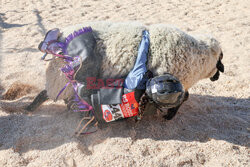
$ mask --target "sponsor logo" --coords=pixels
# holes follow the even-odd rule
[[[105,110],[103,116],[104,114],[104,119],[109,122],[110,121],[112,121],[113,117],[112,118],[112,114],[109,110]]]

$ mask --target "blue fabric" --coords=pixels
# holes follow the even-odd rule
[[[131,89],[131,90],[136,88],[139,84],[143,78],[144,74],[147,72],[147,68],[146,66],[148,51],[150,42],[149,37],[149,33],[146,29],[145,31],[144,29],[142,39],[139,47],[138,54],[134,67],[130,72],[126,78],[124,84],[124,88]]]

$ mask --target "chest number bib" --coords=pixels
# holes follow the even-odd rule
[[[121,104],[107,105],[101,105],[101,107],[103,114],[103,119],[107,122],[115,121],[116,120],[125,118],[132,117],[137,115],[139,110],[139,105],[137,101],[136,101],[134,96],[134,92],[129,92],[131,93],[124,94],[122,97],[122,102]]]

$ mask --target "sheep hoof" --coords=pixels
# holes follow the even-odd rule
[[[40,92],[35,98],[32,103],[25,108],[25,110],[29,111],[33,111],[37,109],[41,104],[47,100],[48,100],[47,92],[48,91],[44,90]]]

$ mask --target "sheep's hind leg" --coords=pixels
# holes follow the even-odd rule
[[[32,103],[28,105],[25,109],[25,110],[29,111],[33,111],[37,109],[41,104],[47,100],[48,100],[48,97],[47,92],[48,91],[44,90],[40,92],[35,98]]]
[[[176,107],[168,109],[168,113],[162,117],[168,120],[171,120],[176,114],[178,110],[183,103],[183,102],[188,100],[189,94],[188,90],[187,92],[185,92],[184,98],[182,103]]]

